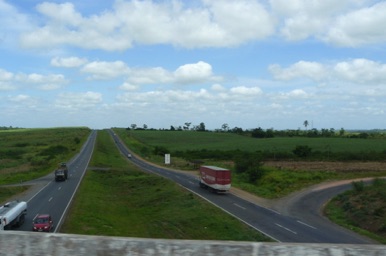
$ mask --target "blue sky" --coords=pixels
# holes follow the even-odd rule
[[[224,123],[230,127],[276,129],[304,129],[303,122],[307,120],[313,129],[386,129],[386,1],[360,0],[198,0],[187,1],[177,0],[138,1],[130,0],[90,0],[74,1],[0,0],[0,126],[7,126],[31,128],[40,127],[87,126],[91,128],[128,127],[134,124],[156,129],[183,126],[188,122],[193,126],[204,122],[207,129],[220,129]]]

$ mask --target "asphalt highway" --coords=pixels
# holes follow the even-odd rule
[[[328,243],[351,244],[374,244],[375,242],[346,229],[342,228],[331,222],[320,214],[320,208],[329,198],[350,188],[348,185],[339,186],[318,190],[299,198],[292,203],[284,213],[270,208],[263,207],[230,193],[222,194],[216,194],[200,187],[198,177],[190,174],[156,166],[143,160],[132,153],[112,130],[108,130],[120,152],[144,171],[165,177],[177,183],[181,186],[211,203],[258,231],[279,242],[304,243]],[[59,230],[65,215],[87,168],[93,152],[97,132],[93,131],[80,152],[67,163],[69,168],[69,178],[63,182],[55,182],[53,173],[38,180],[46,185],[28,200],[28,211],[25,222],[18,230],[28,231],[32,230],[32,222],[36,215],[46,213],[51,214],[55,225],[52,232]]]
[[[280,242],[303,243],[328,243],[351,244],[374,244],[375,242],[354,232],[343,228],[331,222],[320,214],[319,210],[322,204],[333,196],[350,188],[349,184],[318,191],[306,198],[302,198],[290,207],[290,214],[283,214],[271,209],[260,206],[230,193],[224,194],[216,194],[204,189],[200,188],[198,184],[198,177],[164,168],[146,162],[132,154],[114,133],[110,131],[111,136],[113,137],[118,148],[124,156],[131,154],[130,161],[145,171],[159,175],[169,179],[173,181],[237,218],[243,222],[269,237]]]
[[[32,223],[34,218],[39,214],[51,214],[54,224],[53,230],[50,232],[55,232],[59,229],[71,201],[79,185],[86,170],[93,151],[96,135],[96,131],[93,131],[79,153],[67,163],[69,172],[68,173],[68,179],[65,181],[56,182],[54,179],[54,174],[52,173],[38,180],[29,182],[31,185],[37,182],[47,184],[41,189],[37,193],[27,200],[27,213],[24,224],[20,227],[14,230],[31,231],[32,229]]]

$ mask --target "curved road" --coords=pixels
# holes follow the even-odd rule
[[[319,211],[324,202],[333,196],[350,188],[349,184],[316,190],[311,193],[301,195],[288,202],[283,202],[283,207],[264,207],[231,193],[225,194],[215,194],[199,187],[197,177],[193,175],[164,168],[148,163],[137,157],[129,151],[119,138],[110,129],[109,131],[121,153],[126,156],[131,153],[132,157],[128,159],[145,171],[165,177],[179,184],[188,190],[222,209],[260,232],[277,241],[282,242],[309,243],[331,243],[354,244],[375,244],[376,242],[334,224],[322,216]],[[66,212],[86,170],[92,154],[97,132],[93,131],[79,154],[68,162],[69,170],[69,179],[64,182],[55,182],[52,174],[38,180],[29,182],[31,184],[42,181],[46,185],[31,198],[25,199],[28,204],[28,213],[26,217],[26,221],[18,230],[30,231],[32,227],[32,219],[39,213],[51,213],[55,222],[54,233],[59,229]]]
[[[119,137],[110,130],[110,133],[114,140],[119,150],[126,156],[130,153],[132,157],[128,159],[139,167],[144,170],[167,178],[176,182],[182,186],[232,215],[255,229],[277,241],[282,242],[309,243],[331,243],[354,244],[375,244],[376,242],[337,225],[320,215],[319,211],[324,202],[333,196],[342,192],[350,188],[350,185],[337,186],[313,192],[300,197],[289,206],[288,213],[281,213],[273,208],[271,209],[263,207],[230,193],[226,194],[215,194],[199,187],[198,182],[198,177],[188,174],[164,168],[148,163],[137,157],[129,151]]]

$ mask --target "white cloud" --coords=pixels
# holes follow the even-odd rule
[[[326,64],[311,62],[300,61],[291,65],[287,68],[283,68],[277,64],[270,65],[268,69],[272,74],[275,79],[288,81],[289,80],[308,78],[318,82],[321,81],[342,81],[347,83],[358,84],[368,83],[380,85],[386,83],[386,64],[381,63],[366,59],[354,59],[352,60]]]
[[[5,45],[9,47],[14,47],[17,41],[17,36],[21,33],[29,31],[33,25],[31,21],[28,16],[19,12],[16,8],[2,0],[0,0],[0,18],[1,16],[0,25],[0,47]]]
[[[138,85],[151,84],[194,84],[220,81],[224,78],[217,76],[213,75],[212,69],[212,65],[202,61],[198,61],[200,62],[194,63],[181,65],[174,71],[169,71],[163,68],[158,67],[152,68],[131,68],[127,79],[127,83],[132,84]]]
[[[174,76],[176,80],[177,83],[197,83],[201,82],[206,81],[212,78],[212,68],[210,64],[200,61],[198,63],[192,64],[186,64],[181,66],[174,72]]]
[[[342,62],[337,63],[333,68],[333,70],[338,78],[349,82],[356,83],[365,83],[378,84],[382,84],[386,83],[386,64],[384,64],[377,62],[365,59],[355,59],[350,61]]]
[[[62,58],[61,58],[56,57],[51,60],[51,65],[57,67],[63,67],[68,68],[79,67],[87,63],[87,59],[85,58],[74,57]]]
[[[91,79],[108,79],[126,75],[128,74],[130,70],[124,62],[120,61],[110,62],[99,61],[95,61],[93,62],[88,63],[80,70],[84,73],[91,74],[90,80]]]
[[[252,87],[240,86],[238,87],[234,87],[230,89],[230,94],[231,96],[238,95],[242,96],[251,97],[262,94],[262,90],[261,89],[257,87]]]
[[[324,40],[335,45],[347,47],[357,47],[363,45],[370,44],[385,43],[386,41],[386,2],[383,1],[368,7],[353,11],[339,17],[337,19],[334,25],[329,30]]]
[[[22,44],[26,47],[53,47],[64,44],[90,49],[121,50],[131,48],[134,42],[140,44],[162,44],[166,43],[185,48],[216,47],[223,47],[236,46],[252,40],[267,38],[274,33],[274,21],[266,9],[257,1],[246,0],[232,1],[205,1],[203,5],[192,8],[184,6],[182,1],[158,2],[132,0],[134,1],[116,1],[113,10],[107,10],[100,14],[87,17],[76,11],[74,5],[70,3],[57,4],[53,3],[44,3],[37,6],[37,11],[42,15],[43,25],[22,35]]]
[[[34,73],[29,74],[25,74],[21,73],[16,75],[15,76],[14,82],[21,83],[19,84],[33,85],[37,86],[38,89],[45,90],[52,90],[57,89],[68,82],[62,74],[53,74],[45,75]]]
[[[123,83],[119,88],[119,89],[129,91],[134,91],[138,89],[139,88],[138,85],[134,85],[127,82]]]
[[[36,9],[42,14],[48,17],[52,22],[60,24],[65,24],[68,26],[72,26],[74,27],[82,23],[82,15],[76,11],[73,4],[68,2],[66,3],[59,4],[46,2],[44,2],[38,5],[37,5]]]
[[[29,95],[24,94],[20,94],[13,96],[11,95],[7,97],[7,100],[11,103],[7,105],[7,108],[13,109],[14,112],[17,113],[22,109],[29,111],[33,110],[33,111],[37,109],[40,103],[39,99],[33,97]],[[32,113],[33,116],[36,113]]]
[[[160,84],[173,83],[174,80],[171,72],[163,68],[159,67],[156,67],[152,68],[132,68],[129,73],[128,78],[128,82],[134,84],[138,85],[145,84]]]
[[[334,16],[346,10],[349,5],[350,1],[346,0],[337,1],[333,0],[326,0],[322,1],[316,0],[271,0],[270,2],[274,13],[276,13],[283,23],[280,29],[281,34],[288,40],[302,40],[312,36],[317,36],[324,33],[327,27],[331,26]]]
[[[37,88],[41,90],[51,90],[60,88],[62,85],[67,83],[67,81],[64,76],[65,75],[59,74],[52,74],[44,75],[35,73],[27,74],[22,73],[14,74],[6,70],[0,69],[0,90],[9,90],[16,89],[19,87],[27,85],[33,85]]]
[[[313,37],[331,44],[343,47],[358,47],[362,45],[382,43],[386,42],[386,29],[384,25],[386,22],[386,2],[382,1],[372,5],[371,1],[355,0],[343,0],[339,1],[331,0],[326,0],[322,1],[316,0],[270,0],[270,2],[273,12],[281,22],[279,29],[282,36],[289,40],[302,40]]]
[[[225,91],[225,87],[220,84],[213,84],[211,87],[212,90],[215,91],[221,92]]]
[[[281,66],[277,64],[269,65],[268,69],[273,75],[275,79],[284,80],[290,80],[300,78],[308,78],[317,81],[321,80],[326,78],[327,73],[325,67],[321,64],[316,62],[300,61],[293,64],[287,68],[281,68]]]
[[[20,94],[18,95],[17,95],[13,97],[9,97],[9,99],[10,101],[19,103],[27,101],[31,98],[29,95],[24,95]]]
[[[55,107],[60,108],[66,109],[71,111],[75,111],[79,109],[86,109],[94,107],[102,102],[102,94],[97,92],[93,92],[87,91],[89,92],[81,93],[63,93],[59,94],[57,98],[55,100]]]
[[[3,91],[15,89],[15,88],[11,83],[13,79],[14,76],[13,73],[7,71],[2,69],[0,69],[0,90]]]

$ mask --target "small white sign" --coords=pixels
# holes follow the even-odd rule
[[[165,164],[170,164],[170,154],[165,154]]]

